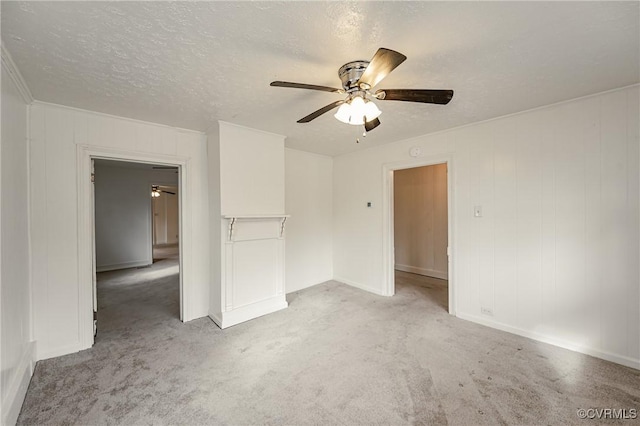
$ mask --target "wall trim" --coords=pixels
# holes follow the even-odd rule
[[[284,135],[262,130],[249,127],[243,125],[237,124],[222,120],[218,120],[218,123],[223,123],[226,125],[249,130],[253,132],[261,133],[266,135],[275,136],[279,138],[286,138],[286,136]],[[210,126],[207,130],[211,128],[211,126]]]
[[[23,77],[15,63],[11,55],[3,43],[0,46],[1,52],[0,57],[1,55],[2,64],[10,76],[18,91],[21,95],[25,103],[29,105],[35,101]]]
[[[75,342],[75,343],[52,349],[52,350],[41,352],[38,344],[36,347],[36,360],[39,361],[57,357],[78,352],[84,349],[88,349],[79,342]],[[91,331],[93,328],[91,326]]]
[[[125,262],[122,263],[96,266],[96,272],[104,272],[123,269],[133,268],[147,266],[151,265],[153,263],[149,259],[145,259],[145,260]]]
[[[469,127],[500,120],[514,116],[522,115],[532,112],[560,106],[566,104],[591,98],[619,91],[623,91],[635,87],[640,87],[640,83],[633,84],[586,95],[536,107],[530,109],[519,111],[496,117],[490,118],[461,125],[418,135],[403,139],[395,140],[379,145],[368,146],[364,148],[334,156],[333,158],[345,156],[356,155],[368,150],[379,149],[390,144],[403,143],[409,143],[414,140],[418,144],[425,137],[429,137],[441,135]]]
[[[640,370],[640,359],[631,358],[596,349],[589,346],[579,345],[543,334],[527,331],[518,327],[514,327],[486,318],[470,314],[460,313],[456,317],[472,322],[506,332],[558,347],[594,357],[629,367]]]
[[[285,151],[293,151],[316,157],[321,158],[325,160],[333,161],[333,157],[327,155],[314,152],[300,150],[300,149],[285,147]]]
[[[392,294],[386,294],[378,289],[369,286],[358,282],[343,278],[339,277],[334,277],[333,280],[359,289],[367,292],[375,294],[381,296],[392,296]]]
[[[206,135],[205,133],[200,131],[172,126],[164,124],[147,121],[126,117],[95,111],[55,103],[33,100],[32,104],[58,108],[94,115],[132,122],[142,124],[155,126],[163,128],[170,129],[185,133],[194,133],[200,135]]]
[[[26,395],[30,381],[34,371],[35,365],[35,342],[29,342],[26,346],[23,352],[15,374],[12,381],[8,385],[7,389],[3,389],[2,412],[2,425],[14,425],[16,422]]]
[[[219,313],[212,313],[208,316],[222,329],[227,328],[283,309],[288,308],[288,303],[284,294],[263,300],[236,308],[230,311]]]
[[[448,275],[446,271],[438,271],[436,270],[417,267],[406,265],[399,264],[395,264],[395,270],[416,274],[427,276],[440,279],[447,280]]]

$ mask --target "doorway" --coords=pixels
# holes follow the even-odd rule
[[[451,177],[453,173],[453,165],[452,158],[448,155],[430,157],[414,158],[405,161],[383,165],[383,206],[382,210],[383,230],[383,264],[385,285],[383,294],[390,296],[394,295],[396,290],[396,267],[400,268],[398,275],[403,275],[403,279],[432,280],[440,280],[446,276],[447,282],[441,304],[450,314],[455,315],[456,311],[454,261],[453,253],[454,221],[454,203],[453,182]],[[410,172],[406,175],[395,176],[397,172],[424,167],[425,166],[438,166],[445,171],[444,176],[440,176],[438,181],[441,201],[437,213],[431,213],[434,218],[439,215],[441,223],[446,222],[438,228],[438,237],[441,241],[446,239],[446,245],[440,243],[439,247],[446,247],[438,252],[437,263],[435,253],[424,247],[410,254],[406,252],[400,254],[396,263],[395,199],[395,187],[394,182],[397,177],[413,182],[414,187],[420,180]],[[433,262],[414,265],[409,264],[421,252],[428,252]],[[400,238],[408,238],[416,241],[418,237],[413,231],[399,230],[404,233]],[[416,188],[406,190],[410,194]],[[445,284],[439,281],[434,281],[430,284],[440,283]],[[446,220],[440,216],[446,216]]]
[[[157,322],[159,318],[172,318],[178,320],[182,319],[180,253],[180,238],[179,167],[110,159],[92,159],[94,182],[93,200],[94,208],[93,232],[94,238],[94,331],[99,338],[101,331],[112,332],[125,324],[135,324],[140,328]],[[162,215],[158,223],[154,220],[156,212]],[[162,229],[161,240],[157,240]]]
[[[444,309],[448,310],[448,232],[447,163],[396,170],[393,172],[394,246],[394,257],[395,283],[411,286],[419,286],[426,290],[430,299]]]

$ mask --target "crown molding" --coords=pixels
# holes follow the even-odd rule
[[[6,70],[17,88],[25,103],[29,105],[33,103],[34,99],[25,81],[7,49],[6,49],[4,44],[0,44],[1,51],[1,55],[2,65]]]

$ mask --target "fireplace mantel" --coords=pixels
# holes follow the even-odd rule
[[[222,329],[287,307],[284,289],[284,262],[285,224],[290,215],[282,214],[226,214],[221,216],[222,235],[227,234],[222,240],[221,288],[222,312],[218,315],[209,315]]]
[[[257,215],[222,215],[223,219],[229,220],[228,227],[228,236],[227,234],[228,241],[234,241],[234,228],[238,221],[261,221],[278,220],[280,223],[279,238],[283,238],[286,220],[290,217],[290,215],[280,214],[267,214]]]

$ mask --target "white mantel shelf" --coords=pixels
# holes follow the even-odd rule
[[[290,217],[290,215],[282,214],[263,214],[261,215],[223,215],[222,218],[228,220],[229,220],[228,229],[228,233],[227,237],[229,242],[233,241],[234,229],[235,224],[237,220],[250,221],[259,221],[277,219],[281,222],[280,223],[279,238],[282,238],[284,234],[286,220]]]

